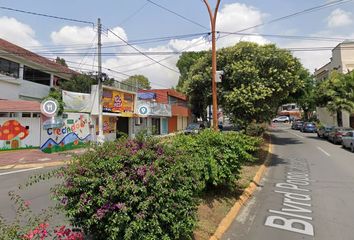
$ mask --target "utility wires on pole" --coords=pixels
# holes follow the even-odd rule
[[[102,102],[102,95],[103,90],[102,85],[102,63],[101,48],[102,46],[101,41],[101,37],[102,27],[100,18],[98,18],[97,25],[97,29],[98,41],[97,45],[98,71],[97,75],[98,79],[98,107],[98,125],[99,133],[97,139],[98,143],[102,143],[104,142],[103,125],[103,118],[102,113],[103,109]]]

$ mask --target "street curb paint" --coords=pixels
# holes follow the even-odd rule
[[[257,172],[251,183],[249,185],[243,192],[243,193],[228,213],[223,219],[218,226],[214,234],[210,238],[209,240],[220,240],[223,235],[228,229],[234,220],[237,216],[242,206],[248,201],[255,191],[260,182],[261,179],[264,173],[268,167],[271,161],[272,150],[273,148],[271,141],[271,135],[269,136],[269,140],[268,153],[266,159]]]
[[[56,162],[42,163],[35,163],[21,164],[13,165],[15,164],[10,165],[0,166],[0,170],[17,169],[29,168],[42,167],[49,167],[60,166],[66,164],[66,161],[54,161]]]

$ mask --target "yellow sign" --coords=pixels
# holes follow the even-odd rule
[[[103,92],[102,105],[103,103],[103,112],[114,113],[119,113],[121,116],[132,117],[134,112],[134,94],[131,94],[118,91],[110,90],[105,89]]]

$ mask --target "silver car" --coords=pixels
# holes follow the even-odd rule
[[[342,146],[345,148],[349,148],[353,153],[354,151],[354,131],[350,131],[348,132],[344,135],[342,137]]]

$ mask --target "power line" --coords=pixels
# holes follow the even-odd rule
[[[126,43],[129,46],[138,52],[142,55],[158,64],[176,73],[179,73],[179,71],[176,71],[176,70],[169,67],[159,62],[142,52],[137,48],[129,43],[118,35],[111,30],[109,29],[107,30],[117,37],[122,41]]]
[[[204,29],[210,29],[206,27],[199,23],[184,16],[163,6],[154,2],[151,0],[146,0],[150,3],[158,7],[175,15],[187,21],[200,27]]]
[[[70,18],[56,16],[40,13],[39,13],[28,11],[17,9],[1,6],[0,5],[0,9],[2,9],[12,11],[19,12],[27,14],[31,14],[32,15],[45,17],[50,18],[57,19],[74,22],[81,23],[90,24],[94,26],[94,23],[90,21],[81,20]]]
[[[147,0],[145,3],[130,15],[124,19],[120,22],[119,21],[118,25],[122,25],[135,16],[146,7],[149,3]]]
[[[347,2],[354,1],[352,0],[336,0],[338,1],[334,1],[320,5],[306,9],[287,15],[277,18],[271,20],[267,22],[262,23],[249,27],[230,33],[229,35],[236,33],[244,32],[245,31],[259,27],[265,25],[280,21],[290,18],[300,15],[326,8],[338,5],[343,4]],[[229,36],[227,35],[226,35],[222,37],[224,37]]]

